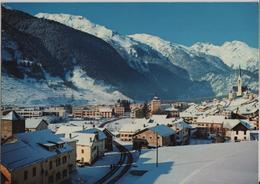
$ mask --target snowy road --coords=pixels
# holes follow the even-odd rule
[[[127,148],[117,142],[114,141],[113,143],[121,153],[120,158],[120,159],[116,165],[104,176],[95,183],[98,184],[113,184],[117,182],[121,177],[127,173],[130,168],[133,161],[133,159],[132,155]]]

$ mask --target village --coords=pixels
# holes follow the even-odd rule
[[[186,145],[197,145],[204,144],[209,146],[213,144],[234,144],[243,146],[243,142],[258,141],[259,103],[257,94],[250,91],[246,86],[242,86],[241,71],[237,78],[237,85],[232,87],[226,97],[202,101],[198,103],[177,101],[166,101],[155,95],[150,101],[142,103],[136,103],[125,100],[119,100],[113,105],[57,106],[11,107],[2,107],[1,134],[1,183],[62,183],[66,182],[77,183],[115,183],[119,181],[124,184],[124,176],[129,177],[130,174],[139,177],[146,175],[147,170],[131,170],[136,164],[139,158],[149,150],[167,149],[171,147],[183,147],[188,150],[194,147]],[[156,161],[157,166],[160,165],[160,154]]]

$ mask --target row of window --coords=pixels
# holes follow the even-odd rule
[[[57,158],[56,161],[56,166],[57,168],[60,164],[61,166],[61,158]],[[66,164],[67,162],[67,158],[68,157],[64,156],[62,158],[62,164]],[[53,166],[52,161],[50,161],[49,164],[49,169],[51,170]]]
[[[134,135],[128,134],[121,134],[121,137],[132,137]]]
[[[198,126],[213,126],[213,124],[209,124],[208,123],[204,124],[198,124]]]
[[[35,177],[37,173],[37,168],[35,167],[33,167],[32,172],[32,177]],[[28,170],[24,171],[24,180],[27,180],[28,178],[28,171],[26,171]]]
[[[123,141],[131,141],[131,139],[120,139]]]
[[[239,133],[238,129],[236,132],[236,135],[240,134]],[[246,132],[248,131],[244,131],[244,135],[246,135]]]
[[[35,167],[33,167],[32,172],[32,177],[35,177],[37,174],[37,168]],[[28,171],[26,171],[28,170],[24,171],[24,180],[27,180],[28,178]],[[61,159],[59,158],[57,158],[56,161],[56,167],[60,165],[61,163]],[[62,159],[62,163],[65,164],[67,163],[67,157],[65,156],[63,156]],[[49,169],[51,170],[53,166],[52,163],[52,161],[50,161],[49,164]]]
[[[61,174],[62,173],[58,172],[56,174],[56,180],[55,180],[57,183],[60,179],[61,181]],[[62,175],[63,179],[66,178],[68,173],[67,174],[67,169],[65,169],[64,171],[63,169]],[[51,175],[50,177],[49,175],[48,182],[49,183],[54,183],[54,179],[53,175]]]
[[[146,137],[144,136],[142,136],[142,139],[146,139]],[[151,141],[152,139],[154,138],[150,136],[151,137],[149,137]],[[160,139],[159,135],[157,138]],[[141,136],[138,137],[141,138]],[[156,137],[155,138],[156,140]]]

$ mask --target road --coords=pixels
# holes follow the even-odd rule
[[[132,155],[129,150],[122,145],[115,141],[113,141],[113,143],[117,148],[120,152],[120,158],[117,164],[115,164],[113,168],[104,176],[95,183],[96,184],[113,184],[117,182],[123,175],[127,173],[130,168],[133,161],[133,159]]]
[[[95,183],[96,184],[113,184],[117,182],[125,173],[127,173],[130,168],[133,161],[133,159],[132,155],[129,150],[119,143],[115,141],[113,141],[113,143],[117,148],[120,152],[120,158],[117,164],[115,164],[113,168],[104,176]],[[121,119],[125,118],[124,116],[123,118],[119,118],[107,121],[99,125],[100,128],[102,128],[107,124]]]

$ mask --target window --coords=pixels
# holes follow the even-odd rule
[[[246,137],[244,137],[244,140],[246,140]]]
[[[67,170],[65,170],[67,169],[63,170],[63,178],[67,177]]]
[[[239,131],[237,129],[236,134],[237,136]]]
[[[33,177],[36,176],[36,167],[34,167],[33,170]]]
[[[54,182],[53,179],[53,175],[51,175],[50,177],[49,175],[48,182],[49,183],[53,183]]]
[[[237,136],[235,136],[234,138],[235,142],[237,140]]]
[[[246,135],[246,131],[244,131],[244,135]]]
[[[56,181],[59,181],[61,179],[61,175],[59,171],[57,174],[56,172]]]
[[[28,171],[24,171],[24,180],[27,180],[28,178]]]
[[[65,155],[62,159],[62,163],[65,164],[67,161],[67,157]]]
[[[59,166],[61,162],[61,160],[62,159],[58,158],[56,160],[56,166]]]
[[[52,161],[50,161],[49,164],[49,170],[53,169],[52,168]]]
[[[81,153],[84,153],[84,149],[83,150],[82,148]]]

